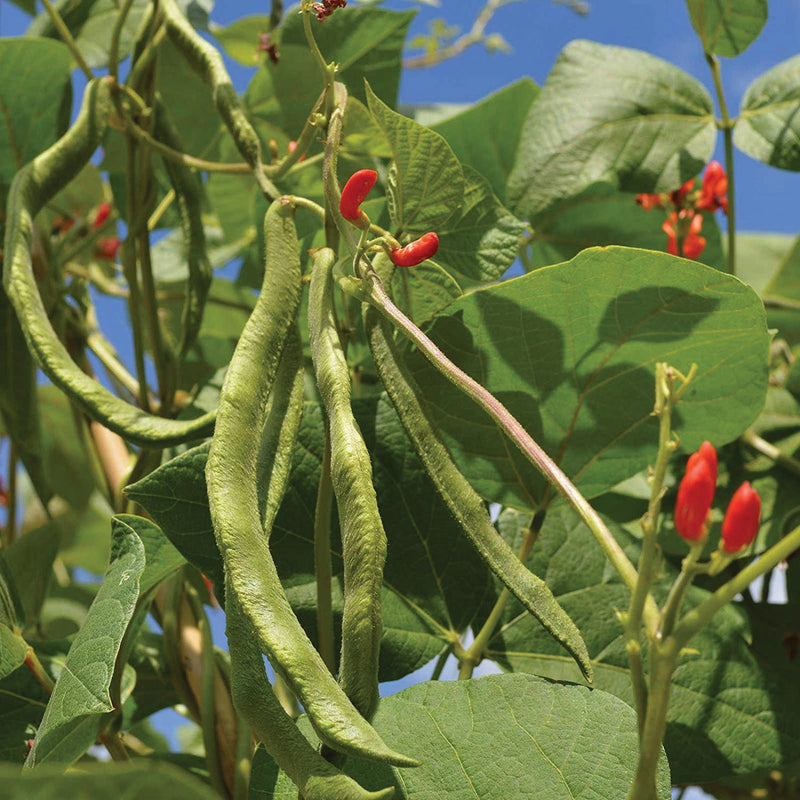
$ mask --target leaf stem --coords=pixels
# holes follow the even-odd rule
[[[728,245],[727,260],[728,272],[732,275],[736,275],[736,244],[735,240],[736,228],[735,205],[735,182],[733,148],[733,129],[736,122],[730,118],[722,85],[719,59],[712,54],[706,53],[706,59],[710,67],[719,106],[725,153],[725,168],[727,176],[727,189],[728,205],[727,212],[728,220],[727,241]]]
[[[748,428],[740,437],[743,442],[758,452],[774,461],[778,465],[783,467],[795,475],[800,476],[800,461],[781,451],[778,447],[759,436],[752,429]]]
[[[78,66],[84,74],[87,80],[90,81],[94,79],[94,74],[83,57],[72,35],[60,14],[50,0],[42,0],[44,6],[50,18],[60,37],[70,50]]]
[[[33,648],[29,645],[27,649],[26,655],[24,663],[42,687],[48,694],[52,694],[55,683],[40,661]]]
[[[119,48],[122,29],[135,0],[125,0],[124,4],[115,18],[109,45],[109,61],[108,65],[109,75],[113,78],[115,83],[118,83],[119,73]]]
[[[99,741],[105,746],[113,761],[118,762],[128,762],[131,760],[127,750],[118,733],[112,732],[105,732],[99,736]]]

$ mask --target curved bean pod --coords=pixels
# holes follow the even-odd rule
[[[260,297],[243,331],[227,371],[220,398],[217,424],[206,466],[208,496],[217,542],[225,563],[227,577],[239,604],[262,648],[304,706],[319,738],[333,749],[402,766],[413,766],[417,762],[391,750],[357,711],[328,670],[301,627],[288,602],[267,545],[262,525],[257,475],[260,441],[267,413],[267,405],[286,338],[294,322],[301,295],[301,270],[292,207],[281,199],[272,203],[265,217],[266,267]],[[285,480],[287,473],[272,473],[271,480]]]
[[[213,276],[212,269],[207,256],[205,234],[202,219],[202,183],[197,174],[181,162],[164,158],[163,164],[174,191],[181,220],[189,274],[182,317],[182,331],[179,346],[180,357],[184,357],[196,340],[202,323],[204,307]],[[167,117],[163,107],[159,102],[155,119],[155,135],[163,142],[174,149],[181,150],[179,137]]]
[[[351,390],[349,370],[341,345],[334,315],[332,274],[335,258],[333,251],[326,247],[314,255],[309,295],[309,339],[320,395],[325,406],[331,446],[331,478],[339,512],[344,564],[344,599],[339,680],[346,693],[365,717],[371,717],[378,704],[378,664],[382,623],[380,595],[387,544],[373,485],[370,457],[351,409]]]
[[[41,368],[51,381],[74,400],[86,414],[129,441],[142,446],[165,446],[207,436],[214,427],[215,411],[191,421],[170,420],[149,414],[116,397],[82,371],[72,360],[53,329],[41,299],[32,267],[31,250],[34,217],[49,199],[74,178],[94,153],[106,128],[107,118],[113,109],[110,79],[93,80],[87,85],[80,112],[73,125],[60,140],[17,173],[9,191],[5,244],[4,287],[14,306],[30,350]]]
[[[235,590],[229,589],[226,594],[226,626],[231,658],[231,687],[234,704],[278,765],[298,787],[305,800],[378,800],[391,797],[395,791],[392,787],[373,793],[366,790],[327,761],[315,750],[291,719],[287,716],[276,697],[266,677],[260,650],[254,642],[252,630],[236,601]]]
[[[413,376],[409,373],[394,341],[392,327],[381,316],[375,307],[365,304],[363,316],[368,341],[383,384],[417,453],[433,483],[477,553],[492,571],[522,604],[571,654],[587,679],[591,680],[593,671],[587,648],[575,623],[558,603],[545,582],[526,568],[495,528],[482,499],[461,472],[444,444],[420,399],[420,391]]]

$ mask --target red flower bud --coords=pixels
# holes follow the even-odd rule
[[[429,232],[404,247],[393,250],[390,254],[390,258],[395,265],[401,267],[408,267],[415,266],[432,257],[437,252],[439,244],[439,238],[437,234],[433,232]]]
[[[95,257],[97,258],[111,260],[115,259],[118,250],[120,245],[120,241],[117,237],[101,238],[97,243],[97,248],[95,252]]]
[[[702,185],[696,205],[697,209],[704,209],[712,212],[721,208],[727,215],[727,208],[728,202],[727,198],[728,180],[723,166],[718,161],[711,161],[706,168]]]
[[[675,528],[679,535],[688,541],[694,542],[702,539],[705,535],[707,518],[713,501],[716,479],[716,454],[714,454],[713,465],[707,448],[704,454],[702,447],[687,464],[686,472],[679,486],[674,515]]]
[[[340,212],[345,219],[355,222],[359,222],[361,215],[360,206],[377,181],[377,171],[364,169],[358,171],[352,175],[343,188],[340,203]]]
[[[715,486],[717,481],[718,467],[718,461],[716,451],[712,444],[708,441],[704,441],[698,451],[690,455],[686,467],[686,473],[699,461],[704,461],[708,464]]]
[[[759,495],[751,486],[749,482],[744,482],[732,497],[725,515],[722,527],[722,548],[729,553],[735,553],[753,542],[758,532],[760,520],[761,502]]]
[[[96,229],[103,225],[110,215],[111,209],[111,203],[105,202],[99,206],[92,225],[93,229]]]

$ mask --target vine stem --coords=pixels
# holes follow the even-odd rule
[[[706,59],[710,67],[719,106],[720,112],[725,154],[725,168],[728,182],[727,187],[728,206],[727,210],[728,222],[727,238],[728,246],[727,260],[728,272],[732,275],[736,275],[736,249],[735,236],[736,232],[735,215],[735,184],[733,146],[733,129],[735,122],[729,115],[722,85],[719,60],[712,54],[706,53]]]
[[[765,456],[794,474],[800,476],[800,461],[786,454],[773,444],[767,441],[758,435],[751,429],[747,429],[740,437],[743,442]]]
[[[94,74],[83,57],[72,35],[60,14],[50,0],[42,0],[44,6],[60,37],[70,50],[79,67],[89,81],[94,80]]]
[[[406,335],[441,374],[482,408],[530,461],[561,494],[585,522],[631,592],[635,592],[639,578],[638,572],[596,511],[559,467],[531,437],[519,422],[497,398],[457,366],[409,319],[394,305],[370,264],[366,282],[362,284],[366,299],[374,305],[382,315]],[[643,617],[648,627],[655,629],[659,611],[652,596],[648,595],[644,604]]]
[[[133,5],[134,0],[126,0],[115,19],[110,40],[109,51],[109,62],[108,67],[110,76],[118,83],[119,53],[119,48],[122,30],[125,22]]]
[[[42,664],[32,647],[28,646],[25,659],[25,665],[33,675],[37,681],[48,694],[52,694],[55,684],[53,680]]]
[[[6,524],[3,533],[3,547],[6,548],[10,547],[16,539],[16,524],[18,492],[17,485],[17,463],[18,459],[16,446],[12,438],[10,441],[8,459],[8,474],[7,505]]]

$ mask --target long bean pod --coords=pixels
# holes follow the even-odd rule
[[[213,100],[229,131],[239,152],[252,169],[259,187],[266,196],[273,198],[279,194],[264,173],[260,141],[258,135],[244,113],[238,96],[219,52],[195,31],[174,0],[163,0],[162,5],[168,36],[195,70],[211,88]]]
[[[320,739],[335,750],[384,761],[401,766],[413,766],[417,762],[391,750],[354,707],[326,667],[294,615],[282,587],[263,532],[257,475],[261,435],[267,415],[267,405],[286,338],[294,322],[301,295],[301,272],[293,209],[284,199],[272,203],[265,218],[266,266],[261,293],[229,365],[220,398],[217,426],[207,459],[206,476],[210,509],[219,548],[224,559],[228,581],[264,652],[302,703]],[[270,480],[286,480],[285,473],[272,471]]]
[[[198,175],[182,162],[163,158],[163,164],[174,191],[180,216],[189,275],[182,317],[182,330],[179,348],[179,355],[183,358],[195,342],[200,329],[206,300],[213,276],[212,269],[207,256],[205,235],[202,218],[202,183]],[[178,135],[166,116],[165,109],[159,103],[155,120],[155,134],[164,143],[177,150],[182,150]]]
[[[154,416],[135,407],[115,396],[83,372],[72,360],[53,329],[43,304],[32,268],[31,251],[34,218],[47,201],[75,177],[99,145],[113,107],[111,98],[112,84],[108,78],[90,81],[86,88],[81,109],[73,125],[59,141],[28,164],[15,176],[8,197],[3,284],[14,306],[30,350],[41,368],[54,384],[71,397],[89,416],[133,443],[145,446],[165,446],[208,435],[213,428],[215,413],[211,412],[192,421],[177,421]]]
[[[378,800],[392,796],[394,789],[390,788],[376,792],[367,791],[323,758],[311,745],[280,705],[266,677],[260,650],[253,640],[252,630],[236,601],[235,590],[227,591],[226,624],[231,660],[231,686],[234,703],[255,734],[278,765],[299,788],[304,800]]]
[[[326,410],[326,422],[331,449],[331,478],[339,512],[344,564],[344,601],[342,621],[342,643],[339,676],[340,684],[362,714],[369,718],[375,711],[378,701],[378,665],[382,624],[380,596],[387,545],[372,479],[372,469],[369,454],[351,408],[350,375],[337,330],[333,301],[333,268],[336,255],[326,247],[315,254],[309,293],[309,338],[319,391]]]
[[[587,648],[575,623],[558,603],[545,582],[527,569],[496,530],[483,501],[455,464],[420,398],[420,390],[407,368],[393,339],[393,329],[372,305],[365,305],[363,317],[368,341],[382,381],[408,435],[430,478],[470,542],[484,562],[523,605],[571,654],[586,677],[591,680],[592,668]]]

